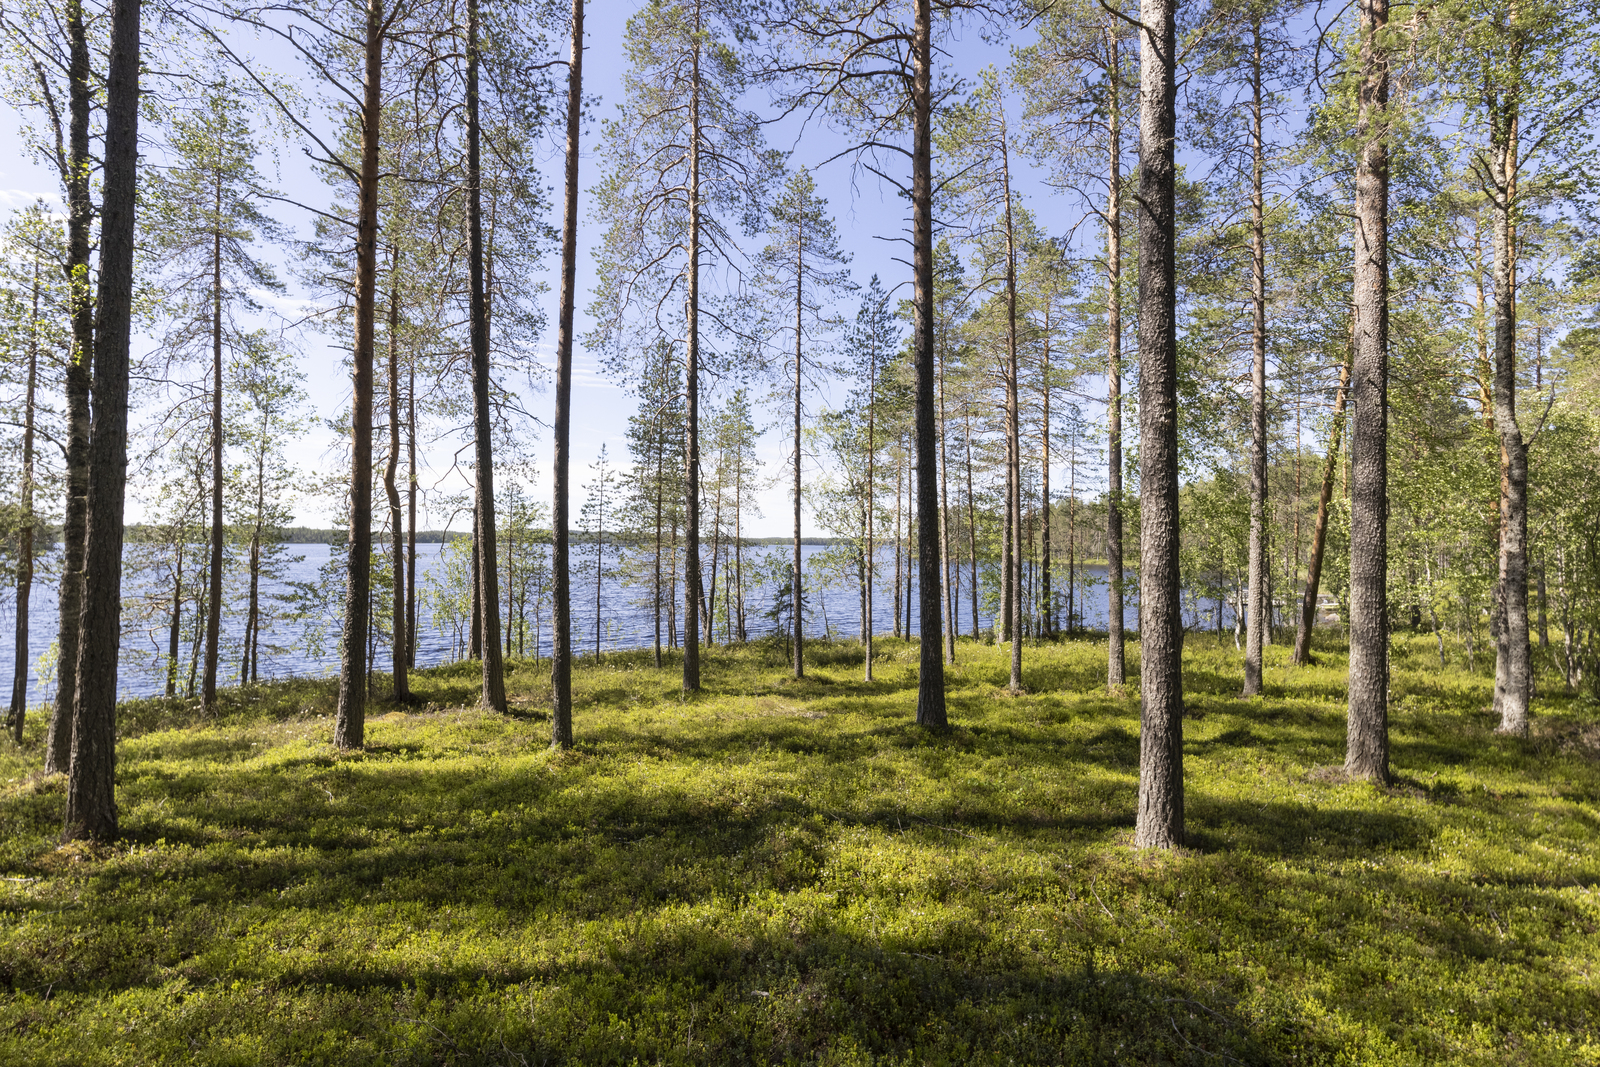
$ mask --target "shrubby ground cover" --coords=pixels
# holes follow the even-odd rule
[[[475,663],[417,673],[412,685],[426,706],[378,712],[363,753],[332,751],[333,682],[297,680],[227,692],[214,719],[177,700],[124,705],[118,783],[124,838],[113,846],[59,845],[64,782],[38,776],[38,739],[0,754],[0,1056],[6,1064],[1077,1063],[1569,1064],[1600,1061],[1599,707],[1558,697],[1539,699],[1530,740],[1494,735],[1487,677],[1439,668],[1432,645],[1397,637],[1391,728],[1397,782],[1386,790],[1342,780],[1345,661],[1332,649],[1317,667],[1289,670],[1282,645],[1269,648],[1266,697],[1241,701],[1238,653],[1191,635],[1186,655],[1188,848],[1166,856],[1130,850],[1138,764],[1138,696],[1103,692],[1104,642],[1048,644],[1029,654],[1024,696],[1006,696],[1007,650],[963,642],[949,679],[951,731],[933,735],[911,724],[916,646],[881,639],[877,681],[861,683],[859,647],[817,645],[803,683],[787,678],[781,648],[712,649],[704,694],[685,700],[674,664],[650,669],[646,653],[613,654],[575,674],[577,749],[549,751],[548,671],[512,661],[509,717],[464,706],[477,692]]]

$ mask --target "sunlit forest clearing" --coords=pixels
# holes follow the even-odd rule
[[[912,724],[917,647],[882,638],[873,683],[862,682],[859,644],[810,645],[806,679],[793,680],[781,644],[709,649],[705,691],[685,699],[676,663],[655,670],[646,651],[582,663],[574,675],[576,748],[549,748],[549,667],[508,661],[509,715],[479,710],[476,663],[417,672],[409,711],[376,700],[365,751],[333,750],[334,680],[295,680],[224,692],[214,719],[191,700],[124,704],[118,778],[122,841],[60,846],[66,779],[35,774],[37,748],[0,757],[0,1061],[5,1063],[1145,1063],[1574,1064],[1598,1058],[1600,730],[1581,699],[1540,696],[1529,739],[1495,735],[1489,676],[1440,667],[1433,637],[1395,637],[1390,727],[1394,782],[1386,788],[1345,780],[1346,667],[1341,649],[1319,649],[1319,666],[1290,669],[1285,646],[1268,646],[1265,698],[1240,699],[1240,654],[1193,633],[1185,644],[1187,848],[1171,853],[1130,850],[1139,764],[1137,676],[1120,697],[1104,690],[1104,640],[1043,643],[1029,653],[1023,696],[1009,696],[1007,649],[963,641],[947,678],[951,730],[938,734]]]

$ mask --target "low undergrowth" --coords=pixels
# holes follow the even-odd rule
[[[880,639],[873,683],[862,682],[859,649],[822,647],[803,681],[787,678],[780,647],[709,651],[703,694],[684,698],[674,663],[656,670],[648,653],[614,653],[577,671],[577,749],[550,752],[547,668],[513,662],[509,716],[474,709],[475,664],[420,672],[413,706],[374,706],[363,753],[332,752],[332,683],[300,680],[231,691],[210,720],[185,701],[134,701],[123,709],[118,788],[124,839],[113,847],[58,846],[64,783],[38,775],[38,716],[23,749],[0,748],[0,1062],[260,1064],[814,1063],[1565,1064],[1599,1061],[1600,713],[1593,706],[1541,698],[1532,739],[1495,735],[1486,678],[1440,667],[1425,641],[1397,644],[1391,715],[1394,785],[1381,789],[1342,780],[1344,656],[1326,649],[1317,668],[1288,669],[1281,645],[1270,648],[1266,698],[1239,700],[1240,659],[1231,646],[1191,637],[1186,657],[1186,778],[1189,848],[1168,856],[1129,850],[1138,768],[1138,694],[1103,690],[1105,643],[1086,640],[1027,649],[1024,695],[1005,693],[1008,649],[962,642],[949,677],[950,732],[933,736],[913,726],[916,647]]]

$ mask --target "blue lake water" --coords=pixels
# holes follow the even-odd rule
[[[168,618],[161,604],[163,591],[145,586],[131,560],[137,546],[130,545],[125,587],[119,682],[121,696],[147,696],[163,692],[166,677],[164,659],[168,644]],[[319,605],[324,621],[321,643],[305,641],[306,625],[283,620],[263,629],[259,673],[262,678],[324,675],[338,670],[337,620],[341,605],[342,583]],[[649,647],[654,640],[655,616],[648,606],[649,587],[606,578],[600,588],[602,649]],[[853,574],[817,589],[821,574],[812,572],[826,546],[805,545],[803,557],[811,613],[806,633],[853,638],[860,630],[859,594]],[[40,678],[38,661],[53,644],[59,625],[54,577],[60,549],[42,555],[30,602],[30,703],[52,699],[54,680]],[[418,544],[418,667],[434,666],[456,657],[458,634],[429,615],[424,590],[443,573],[442,544]],[[231,585],[224,601],[220,679],[224,685],[237,680],[246,606],[243,589]],[[1079,568],[1075,604],[1080,626],[1102,630],[1106,624],[1105,568]],[[574,577],[573,644],[580,653],[593,650],[596,613],[594,584]],[[289,545],[285,580],[312,583],[332,553],[343,553],[343,546]],[[880,634],[894,632],[893,549],[881,555],[874,591],[874,630]],[[763,617],[771,603],[772,587],[755,587],[747,576],[746,601],[747,630],[753,637],[772,628]],[[0,692],[10,693],[13,671],[10,638],[14,624],[13,594],[0,609],[5,651],[0,658]],[[970,589],[971,566],[963,566],[956,605],[958,633],[972,633]],[[761,545],[744,549],[747,575],[772,553],[787,561],[790,547]],[[191,622],[186,617],[180,653],[180,693],[188,677]],[[1136,584],[1130,574],[1125,624],[1137,626]],[[1206,625],[1213,605],[1202,601],[1188,611],[1190,625]],[[1064,622],[1066,567],[1058,561],[1054,577]],[[538,654],[550,655],[550,626],[547,618],[538,629]],[[987,628],[993,621],[980,596],[978,627]],[[389,654],[379,647],[375,667],[383,670]],[[714,608],[720,635],[723,613],[720,603]],[[920,631],[913,606],[910,633]],[[202,547],[190,546],[197,557]]]

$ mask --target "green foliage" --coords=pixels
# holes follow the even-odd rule
[[[1593,888],[1600,875],[1591,809],[1600,794],[1592,710],[1542,700],[1532,740],[1494,736],[1487,676],[1437,668],[1429,638],[1396,642],[1392,725],[1399,782],[1388,791],[1342,781],[1343,653],[1320,647],[1324,667],[1289,671],[1281,645],[1268,648],[1267,698],[1241,702],[1235,653],[1191,636],[1186,671],[1190,848],[1166,857],[1128,851],[1138,765],[1138,697],[1103,693],[1103,645],[1045,645],[1029,657],[1024,697],[1004,698],[1005,652],[964,642],[949,673],[953,731],[932,737],[910,725],[916,646],[883,639],[876,683],[822,641],[802,683],[762,649],[711,650],[710,691],[685,702],[672,664],[649,670],[647,652],[617,653],[573,680],[584,745],[570,754],[546,750],[548,675],[509,660],[510,716],[476,710],[476,664],[417,672],[420,709],[374,714],[367,751],[341,757],[329,749],[334,682],[300,680],[224,692],[216,720],[200,721],[196,702],[152,700],[123,705],[119,795],[126,838],[114,847],[57,846],[63,779],[37,776],[38,721],[24,750],[0,750],[0,1061],[22,1063],[682,1063],[1571,1064],[1600,1055],[1600,1026],[1588,977],[1600,961]]]

